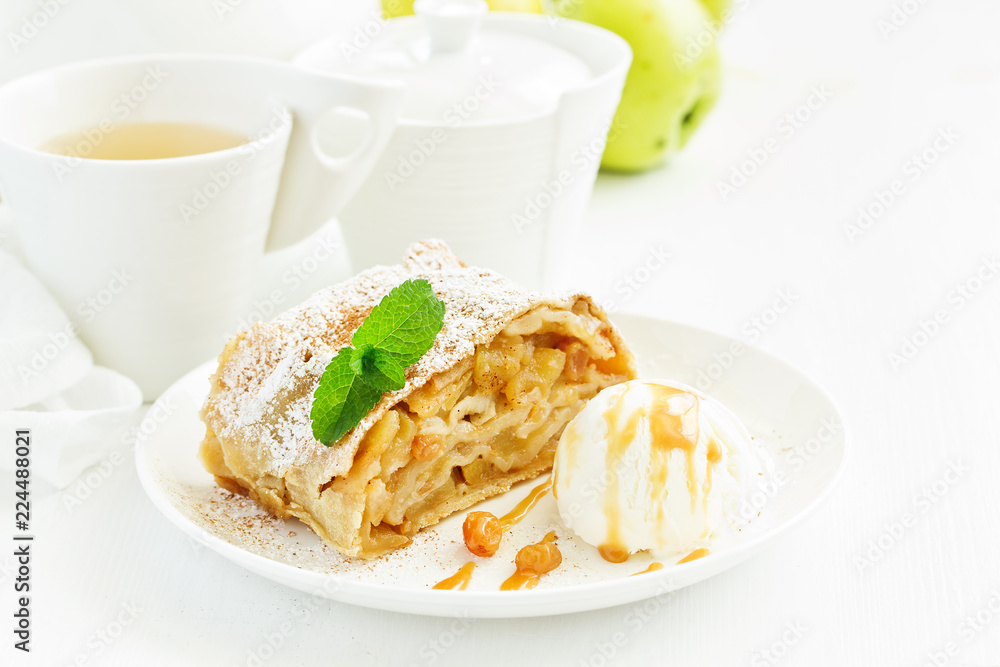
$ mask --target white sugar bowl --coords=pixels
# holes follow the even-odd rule
[[[430,237],[443,238],[467,263],[495,269],[530,287],[543,287],[546,269],[553,266],[562,234],[572,234],[581,221],[592,190],[602,152],[632,58],[627,43],[613,33],[591,25],[550,16],[513,13],[489,13],[483,0],[416,0],[416,16],[388,20],[361,34],[352,42],[328,40],[306,49],[294,61],[302,67],[402,82],[407,91],[403,110],[391,140],[370,175],[339,217],[355,270],[395,261],[411,241]]]

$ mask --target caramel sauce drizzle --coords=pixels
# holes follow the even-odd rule
[[[687,483],[693,513],[697,502],[697,480],[694,456],[700,436],[698,419],[699,413],[699,403],[697,397],[687,392],[667,387],[649,385],[653,398],[648,415],[651,434],[652,450],[665,453],[667,459],[674,450],[679,450],[684,453],[687,465]],[[665,488],[666,472],[664,472],[662,486],[653,485],[654,498],[662,494]],[[669,466],[663,465],[664,470]]]
[[[657,524],[660,531],[665,521],[663,497],[666,492],[669,469],[669,460],[674,450],[683,452],[687,465],[687,484],[693,513],[696,509],[699,495],[706,499],[711,490],[713,466],[722,461],[722,449],[714,437],[708,440],[706,474],[705,481],[699,493],[695,463],[695,455],[701,435],[699,424],[699,400],[697,396],[682,390],[653,384],[645,385],[652,394],[651,404],[637,409],[627,415],[625,403],[630,388],[621,391],[604,413],[608,434],[605,466],[609,479],[605,495],[605,514],[608,524],[606,541],[598,548],[602,558],[614,563],[626,562],[628,556],[621,533],[621,520],[619,467],[628,449],[634,442],[643,417],[647,420],[651,441],[650,490],[652,505],[657,507]]]
[[[713,469],[715,465],[721,462],[722,458],[722,450],[717,440],[714,437],[709,440],[708,445],[706,458],[708,463],[706,467],[706,479],[704,491],[704,495],[707,499],[712,487],[712,479]]]
[[[565,448],[565,467],[570,471],[578,467],[577,457],[579,448],[575,446]],[[565,427],[562,437],[570,441],[579,441],[581,437],[576,427],[576,422],[572,421]],[[553,486],[553,495],[557,496],[555,488]],[[555,476],[555,471],[553,471],[553,480]]]
[[[531,589],[538,585],[540,580],[541,574],[533,571],[526,571],[519,568],[510,577],[501,584],[500,589],[504,591],[514,590]],[[534,545],[528,546],[537,546],[545,544],[554,544],[557,538],[554,531],[549,531],[542,540]],[[556,550],[557,555],[559,550],[553,546]]]
[[[623,547],[621,533],[621,515],[619,503],[619,482],[618,467],[625,453],[635,438],[642,411],[636,411],[623,420],[623,416],[628,388],[617,394],[604,414],[607,430],[607,442],[605,468],[608,472],[608,484],[605,493],[605,506],[604,511],[607,523],[607,538],[599,550],[600,555],[611,562],[623,562],[628,556],[628,550]]]
[[[709,549],[705,548],[700,548],[693,551],[682,559],[678,561],[678,564],[686,563],[704,557],[710,553]]]
[[[468,586],[471,580],[472,574],[475,567],[475,562],[469,561],[462,566],[455,574],[441,581],[433,586],[433,589],[452,590],[465,590]]]
[[[511,527],[521,521],[537,504],[541,499],[552,487],[552,480],[551,477],[549,479],[531,490],[527,496],[523,499],[511,510],[499,519],[502,530],[506,533]]]
[[[662,563],[658,562],[653,562],[644,570],[635,573],[629,576],[636,576],[660,570],[664,567]]]
[[[550,476],[550,479],[537,486],[509,512],[499,519],[502,530],[506,533],[511,527],[521,521],[537,504],[552,487],[552,480]],[[474,561],[468,561],[453,575],[441,581],[433,586],[434,589],[465,590],[469,585],[475,565]],[[534,576],[537,580],[532,583],[526,582],[516,588],[533,588],[537,583],[538,574]],[[546,535],[542,542],[554,542],[556,538],[554,531]],[[503,589],[501,590],[511,590],[511,588]],[[513,577],[506,581],[510,582]],[[518,576],[516,572],[514,576]]]

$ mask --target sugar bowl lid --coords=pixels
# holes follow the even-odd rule
[[[589,66],[578,56],[556,45],[534,37],[503,29],[504,21],[490,21],[486,2],[482,0],[415,0],[414,9],[417,16],[389,20],[368,44],[343,58],[339,69],[363,77],[402,82],[408,89],[400,121],[439,125],[473,125],[500,122],[554,112],[563,92],[586,84],[593,76]],[[517,15],[524,20],[547,20],[541,16]]]

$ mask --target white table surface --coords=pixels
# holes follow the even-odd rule
[[[66,493],[35,499],[35,652],[28,659],[12,651],[10,630],[4,631],[3,664],[245,665],[287,621],[293,630],[263,664],[570,665],[639,664],[714,665],[923,665],[937,654],[938,665],[1000,665],[1000,353],[1000,277],[995,277],[960,308],[953,292],[991,258],[999,258],[1000,95],[999,4],[990,0],[927,1],[901,29],[884,40],[876,23],[893,12],[890,0],[811,3],[788,0],[736,1],[742,5],[724,38],[725,88],[718,106],[688,148],[666,168],[637,177],[601,176],[567,279],[600,295],[617,298],[619,308],[681,321],[744,338],[782,289],[793,296],[793,306],[754,341],[812,375],[841,402],[853,431],[855,458],[832,498],[809,521],[743,566],[652,603],[567,616],[521,620],[455,620],[401,615],[324,602],[260,578],[193,544],[153,509],[128,458],[77,507],[66,508]],[[843,227],[896,178],[904,181],[904,192],[867,231],[850,243]],[[716,185],[771,136],[779,148],[727,201],[722,201]],[[912,360],[894,368],[889,355],[940,309],[948,320]],[[653,246],[669,251],[671,260],[628,298],[614,288],[644,262]],[[911,180],[906,161],[928,148],[941,128],[953,129],[958,138],[918,180]],[[775,125],[807,100],[814,86],[825,86],[831,97],[790,137]],[[0,588],[10,600],[12,558],[0,555]],[[861,563],[880,536],[886,549],[870,567]],[[977,630],[963,620],[980,612],[985,624]],[[934,503],[919,495],[938,484]],[[885,536],[906,518],[898,538]]]

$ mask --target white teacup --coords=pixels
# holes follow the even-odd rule
[[[0,193],[11,211],[28,263],[79,326],[79,333],[99,362],[134,378],[149,401],[189,367],[219,353],[221,340],[248,311],[253,275],[264,254],[302,239],[332,217],[360,186],[393,132],[402,92],[393,85],[361,82],[343,76],[309,72],[267,60],[210,56],[144,56],[75,64],[30,75],[0,86]],[[84,158],[123,125],[138,123],[189,123],[220,128],[249,138],[248,143],[223,150],[166,159],[114,160]],[[91,128],[66,156],[38,150],[56,137]]]

